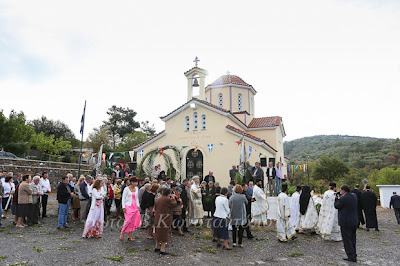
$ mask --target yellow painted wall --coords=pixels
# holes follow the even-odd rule
[[[205,177],[209,171],[213,171],[217,181],[223,186],[227,186],[230,180],[229,175],[229,171],[233,164],[239,164],[240,152],[241,146],[234,143],[240,139],[240,137],[227,132],[225,127],[229,124],[236,126],[230,119],[204,107],[196,105],[198,109],[194,110],[189,107],[184,110],[179,114],[168,120],[165,125],[166,135],[154,142],[143,148],[145,154],[150,150],[156,147],[162,147],[168,145],[173,145],[178,147],[187,146],[189,147],[183,150],[185,158],[187,153],[190,149],[199,146],[199,150],[203,153],[204,162],[203,173]],[[250,145],[258,151],[253,153],[248,161],[253,165],[259,160],[258,154],[261,152],[269,157],[273,156],[270,152],[259,146],[253,143],[246,142],[246,149],[248,153],[248,146]],[[193,131],[192,127],[193,115],[194,111],[198,113],[199,130]],[[201,115],[206,114],[207,125],[206,130],[200,130]],[[185,116],[190,116],[190,130],[185,132]],[[161,163],[162,169],[166,169],[163,157],[157,157],[156,164]],[[214,144],[212,153],[208,151],[208,144]],[[167,154],[173,155],[172,151],[166,150]],[[186,160],[184,158],[183,165],[184,169]],[[220,143],[224,144],[221,146],[217,145]],[[137,162],[140,163],[140,157]]]
[[[223,94],[223,108],[229,110],[233,112],[246,111],[251,115],[254,108],[250,108],[251,103],[253,98],[253,104],[254,102],[254,94],[248,89],[239,87],[231,86],[231,90],[229,86],[225,87],[208,89],[205,94],[207,101],[217,106],[218,106],[218,97],[219,93]],[[241,93],[243,98],[242,103],[242,109],[239,111],[238,98],[239,93]],[[230,102],[231,92],[232,90],[232,111],[231,109]],[[248,124],[251,120],[246,122]],[[249,95],[250,97],[250,103],[249,100]]]

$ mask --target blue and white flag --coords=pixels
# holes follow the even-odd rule
[[[84,135],[83,134],[84,128],[85,116],[86,104],[86,100],[85,103],[84,108],[81,120],[81,123],[80,134]]]
[[[113,157],[114,153],[115,152],[111,152],[109,156],[109,160]]]
[[[210,152],[212,152],[213,146],[213,144],[208,144],[209,153]]]
[[[250,158],[252,151],[252,147],[250,145],[249,147],[249,158]]]
[[[143,158],[144,152],[144,150],[140,150],[140,153],[139,151],[140,158]]]

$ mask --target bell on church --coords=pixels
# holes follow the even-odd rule
[[[193,87],[199,87],[199,84],[197,78],[194,78],[194,80],[192,86]]]

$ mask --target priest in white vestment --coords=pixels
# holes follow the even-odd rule
[[[191,205],[189,209],[189,225],[198,225],[198,224],[202,225],[204,216],[204,211],[202,203],[202,197],[200,185],[200,180],[198,176],[194,176],[192,180],[193,181],[193,185],[191,186],[189,196],[190,194],[190,201]]]
[[[294,227],[291,223],[290,219],[291,215],[290,205],[291,205],[289,198],[286,193],[287,193],[287,185],[283,183],[282,187],[281,192],[278,196],[277,201],[277,236],[279,241],[282,242],[287,242],[287,240],[291,239],[295,239],[296,232]]]
[[[302,191],[300,197],[300,223],[299,232],[302,233],[311,233],[315,232],[315,230],[318,220],[318,214],[313,200],[310,193],[310,187],[308,186],[303,186]]]
[[[342,240],[340,227],[338,223],[338,210],[334,207],[336,187],[336,183],[329,183],[329,190],[324,193],[319,215],[319,219],[317,225],[317,233],[320,234],[323,239],[327,240],[336,241],[340,241]]]
[[[254,184],[253,191],[251,209],[252,218],[251,223],[253,224],[266,225],[267,223],[267,211],[269,207],[268,205],[267,198],[265,194],[261,188],[262,182],[261,180],[257,180],[257,182],[255,186]]]
[[[293,193],[290,200],[291,201],[290,210],[291,214],[290,217],[290,221],[291,223],[294,227],[296,231],[298,231],[300,226],[299,220],[300,222],[299,215],[300,217],[299,209],[300,201],[299,203],[301,188],[301,186],[297,186],[296,190],[297,191]]]

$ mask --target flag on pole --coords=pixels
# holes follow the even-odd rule
[[[143,148],[142,150],[140,150],[139,154],[141,159],[142,157],[143,159],[144,152]],[[132,155],[131,158],[133,157]]]
[[[98,155],[97,167],[100,167],[101,166],[102,158],[101,160],[102,156],[103,143],[100,147]]]
[[[235,141],[235,143],[237,143],[239,145],[243,142],[239,141]]]
[[[288,169],[289,167],[288,171],[289,169],[289,173],[291,173],[291,167],[288,163]]]
[[[181,151],[186,148],[188,147],[186,146],[182,146],[181,149]]]
[[[115,152],[111,152],[109,156],[109,160],[113,157],[114,153]]]
[[[134,156],[134,151],[129,151],[129,155],[132,163]],[[141,159],[143,155],[143,151],[142,153]],[[140,150],[142,151],[144,150]]]
[[[84,130],[85,114],[86,105],[86,101],[85,99],[85,103],[83,112],[81,120],[81,123],[80,134],[84,135],[83,134]]]
[[[249,146],[249,158],[250,158],[252,151],[252,146]]]

